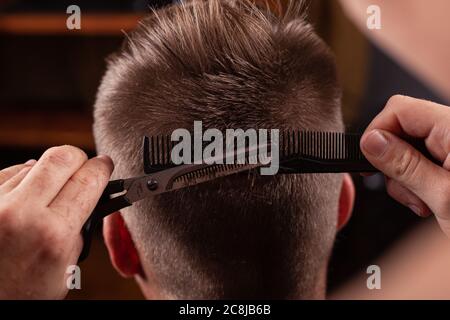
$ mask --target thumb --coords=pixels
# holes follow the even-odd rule
[[[438,219],[447,220],[447,224],[450,231],[450,172],[432,162],[406,142],[389,132],[384,130],[372,130],[364,134],[361,140],[361,147],[362,151],[368,160],[388,177],[398,182],[411,191],[428,205]]]

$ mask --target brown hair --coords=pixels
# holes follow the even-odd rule
[[[192,128],[194,120],[202,120],[205,128],[262,128],[332,130],[342,130],[340,95],[333,58],[328,49],[305,20],[305,6],[303,1],[292,1],[282,15],[274,14],[250,1],[191,0],[156,11],[142,21],[137,29],[129,35],[122,49],[109,60],[108,69],[99,89],[95,109],[95,136],[99,152],[111,155],[116,165],[115,175],[122,178],[142,174],[141,141],[143,135],[166,134],[177,128]],[[341,175],[309,175],[270,176],[240,175],[221,179],[140,202],[122,212],[143,260],[154,277],[155,286],[170,297],[183,298],[276,298],[313,297],[325,270],[335,234]]]

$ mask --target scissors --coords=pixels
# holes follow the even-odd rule
[[[80,262],[84,260],[88,255],[94,229],[104,217],[145,198],[162,194],[240,172],[247,171],[263,166],[271,160],[271,155],[262,161],[250,161],[250,154],[256,150],[270,150],[270,144],[263,144],[237,150],[232,153],[233,157],[243,155],[248,161],[242,164],[216,164],[220,163],[227,163],[230,154],[219,155],[206,160],[201,164],[184,164],[176,166],[166,163],[161,163],[160,159],[169,159],[170,155],[163,153],[171,151],[168,140],[162,143],[163,148],[159,148],[159,144],[150,143],[149,137],[144,137],[143,153],[144,157],[144,171],[146,175],[134,178],[110,181],[92,214],[83,227],[82,233],[84,240],[84,246],[80,258]],[[362,134],[350,134],[334,132],[320,132],[292,131],[282,134],[280,156],[281,165],[279,172],[288,174],[307,173],[365,172],[373,172],[377,171],[362,154],[359,143]],[[432,156],[428,153],[423,141],[410,141],[412,145],[429,159],[435,161]],[[150,153],[154,157],[149,157]]]
[[[201,164],[185,164],[169,168],[138,177],[126,179],[113,180],[109,182],[91,215],[83,226],[82,233],[84,242],[82,251],[79,258],[79,262],[85,260],[89,254],[93,234],[100,221],[105,217],[119,210],[130,206],[134,203],[148,197],[159,195],[179,189],[195,185],[221,177],[241,172],[248,171],[265,165],[261,163],[227,164],[215,164],[219,158],[225,160],[228,156],[226,153],[223,157],[216,157],[210,159]],[[248,149],[241,152],[249,153]]]

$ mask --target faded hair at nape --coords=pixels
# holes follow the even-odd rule
[[[305,2],[289,1],[288,10],[278,2],[265,2],[257,6],[251,1],[192,0],[173,5],[154,12],[141,21],[137,29],[129,34],[121,50],[110,58],[107,71],[97,94],[94,130],[98,151],[111,156],[116,166],[115,178],[124,178],[142,174],[141,136],[167,134],[178,128],[192,129],[194,121],[202,121],[205,128],[264,128],[339,131],[343,129],[340,105],[340,92],[332,54],[306,21]],[[147,271],[154,276],[151,280],[160,291],[170,297],[181,298],[306,298],[314,296],[325,271],[335,234],[341,176],[333,174],[263,177],[245,174],[225,178],[142,201],[123,211],[123,216],[129,228]],[[274,3],[283,9],[278,13],[265,9],[274,7]]]

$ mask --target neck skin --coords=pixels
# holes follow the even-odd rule
[[[318,275],[316,284],[315,286],[308,295],[302,294],[286,294],[287,299],[298,300],[326,300],[326,289],[327,269],[327,265],[321,269]],[[144,296],[148,300],[174,300],[178,298],[176,296],[165,293],[158,287],[154,281],[148,281],[149,277],[144,278],[136,274],[135,279],[138,284],[139,285]],[[284,299],[281,296],[280,299]]]
[[[318,300],[325,300],[326,298],[327,277],[327,270],[328,272],[327,266],[325,266],[320,273],[317,281],[316,284],[315,290],[313,290],[314,294],[311,298],[311,299]]]

